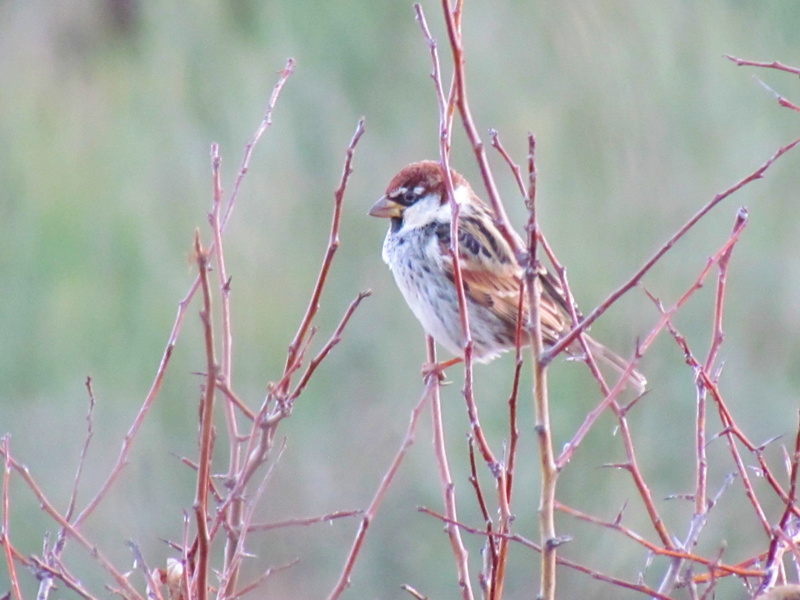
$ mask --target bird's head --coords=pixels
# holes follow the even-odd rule
[[[447,195],[444,171],[437,161],[428,160],[413,163],[402,169],[390,182],[385,193],[371,208],[368,213],[371,216],[392,219],[392,229],[396,231],[402,227],[417,227],[425,225],[444,216],[444,211],[449,212],[446,202]],[[467,183],[456,171],[451,171],[456,194],[462,188],[470,189]]]

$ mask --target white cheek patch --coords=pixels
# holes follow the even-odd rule
[[[403,228],[407,230],[423,227],[439,219],[437,214],[442,207],[440,203],[440,197],[436,194],[428,194],[403,211]]]
[[[403,228],[408,230],[425,226],[433,222],[449,222],[452,209],[449,203],[442,203],[440,197],[436,194],[428,194],[404,210],[403,219]],[[455,198],[459,205],[463,205],[469,202],[469,190],[466,186],[460,185],[454,190],[455,194]]]

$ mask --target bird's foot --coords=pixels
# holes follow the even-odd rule
[[[444,371],[448,368],[463,361],[463,358],[455,358],[444,362],[433,363],[425,362],[421,369],[423,381],[427,384],[430,378],[435,376],[438,380],[439,385],[447,385],[452,382],[446,380],[446,377]]]

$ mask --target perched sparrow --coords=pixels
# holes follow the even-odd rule
[[[452,354],[463,358],[464,346],[457,295],[454,283],[453,262],[449,252],[452,215],[447,198],[443,168],[436,161],[421,161],[407,166],[392,179],[384,196],[373,205],[368,215],[390,219],[391,223],[383,247],[383,260],[388,264],[407,303],[427,333]],[[459,218],[459,261],[464,282],[475,360],[486,363],[515,347],[519,294],[523,272],[508,243],[497,228],[493,211],[479,199],[463,176],[452,171],[455,197],[461,208]],[[569,329],[570,321],[566,299],[559,281],[542,268],[541,323],[545,346],[551,346]],[[627,362],[588,336],[584,336],[594,356],[620,372],[627,367]],[[628,379],[638,390],[642,390],[647,381],[635,370]],[[582,352],[577,341],[567,350],[575,354]],[[523,309],[523,318],[527,320],[527,302]]]

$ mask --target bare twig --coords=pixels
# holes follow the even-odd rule
[[[708,465],[706,453],[706,389],[701,378],[697,377],[695,382],[697,393],[695,436],[696,467],[694,499],[695,512],[682,547],[689,549],[694,546],[707,520],[707,515],[710,508],[707,498],[707,475]],[[709,373],[713,370],[715,361],[724,337],[722,323],[728,266],[734,245],[730,243],[717,262],[719,271],[715,304],[714,323],[711,343],[704,367],[705,372]],[[678,583],[683,562],[681,559],[673,559],[658,590],[667,594]],[[741,207],[737,213],[731,236],[739,236],[747,221],[747,210]],[[673,327],[668,322],[671,332]]]
[[[220,293],[220,305],[222,332],[222,350],[221,363],[215,374],[217,386],[223,385],[227,391],[230,387],[232,375],[233,345],[230,300],[230,280],[227,274],[222,233],[221,210],[223,195],[220,170],[221,160],[218,144],[214,143],[211,148],[213,191],[213,200],[212,209],[208,217],[212,232],[213,242],[216,249],[216,268]],[[228,597],[236,587],[238,569],[231,569],[240,540],[243,500],[237,497],[232,502],[227,515],[228,524],[223,567],[222,572],[229,575],[226,587],[222,590],[221,597]],[[240,467],[241,455],[240,437],[236,414],[235,394],[231,391],[225,395],[230,401],[223,404],[229,444],[228,448],[229,458],[226,479],[231,480]]]
[[[227,384],[227,383],[220,378],[218,378],[217,385],[218,390],[227,398],[232,405],[239,409],[242,413],[249,421],[253,421],[255,418],[255,413],[247,406],[244,403]]]
[[[222,224],[220,216],[220,212],[223,195],[220,170],[221,160],[218,144],[214,143],[211,148],[213,188],[213,200],[212,209],[208,217],[216,250],[216,267],[221,296],[222,355],[218,378],[223,381],[229,383],[231,379],[232,365],[232,352],[233,344],[231,322],[230,297],[230,280],[227,274],[222,239]],[[227,414],[230,439],[236,439],[238,435],[236,420],[230,406],[231,412]],[[234,472],[235,468],[232,464],[229,468],[229,473]]]
[[[16,570],[16,566],[10,536],[10,483],[11,465],[9,437],[6,433],[0,440],[0,447],[4,460],[3,475],[2,498],[2,528],[0,531],[0,542],[4,549],[11,587],[16,600],[23,600],[20,586]]]
[[[500,199],[500,195],[489,166],[484,146],[473,119],[467,98],[466,77],[464,69],[465,64],[460,24],[461,5],[459,1],[454,12],[449,9],[448,0],[442,0],[442,5],[453,58],[456,103],[461,116],[464,129],[471,143],[488,196],[497,220],[497,226],[503,236],[517,255],[523,250],[517,237],[514,233],[504,207]]]
[[[457,521],[457,514],[455,490],[447,458],[438,379],[435,375],[427,378],[427,387],[429,391],[431,403],[433,434],[433,443],[439,471],[439,478],[442,489],[445,511],[449,518]],[[462,598],[468,600],[473,599],[473,592],[469,572],[468,553],[461,537],[459,529],[455,527],[447,527],[446,530],[456,562],[458,575],[458,582]],[[436,364],[435,342],[431,336],[427,336],[428,362],[432,364]]]
[[[154,572],[149,569],[139,546],[135,541],[129,539],[128,546],[134,558],[134,563],[140,570],[145,581],[148,597],[153,600],[164,600],[160,589],[153,577]]]
[[[800,107],[789,100],[780,94],[758,77],[754,77],[758,83],[770,93],[776,100],[780,106],[791,109],[797,112],[800,112]]]
[[[791,529],[796,528],[796,518],[792,509],[796,504],[797,499],[798,467],[800,460],[800,424],[795,439],[793,451],[791,456],[790,485],[789,493],[785,508],[775,532],[770,542],[765,568],[767,574],[776,573],[782,549],[789,547],[796,551],[795,540],[797,532]],[[775,581],[766,576],[758,593],[764,593]]]
[[[299,558],[289,562],[289,563],[275,567],[270,567],[258,577],[249,584],[238,590],[230,596],[229,600],[236,600],[260,587],[266,580],[274,574],[292,567],[299,562]]]
[[[67,587],[86,600],[99,600],[92,594],[67,570],[59,559],[48,556],[48,563],[41,558],[35,556],[31,556],[29,566],[34,569],[44,577],[50,580],[57,580],[63,583]],[[37,592],[37,599],[42,598]],[[49,588],[47,593],[54,588]]]
[[[407,584],[403,584],[400,588],[407,592],[411,595],[411,596],[417,600],[428,600],[428,597],[422,594],[415,589],[411,586]]]
[[[236,546],[230,552],[232,557],[231,561],[225,563],[225,568],[219,577],[220,582],[218,598],[228,600],[232,597],[238,595],[235,591],[235,587],[243,560],[247,556],[244,545],[246,536],[242,532],[248,532],[256,508],[266,489],[276,466],[280,461],[286,446],[285,437],[274,461],[272,461],[257,488],[248,500],[246,508],[243,512],[240,521],[232,524],[236,534],[229,537],[236,540]]]
[[[74,525],[78,529],[83,522],[97,507],[116,480],[126,464],[134,441],[144,421],[160,391],[166,371],[179,336],[189,303],[199,287],[200,281],[198,276],[185,296],[179,303],[178,312],[153,382],[149,391],[139,411],[124,438],[116,461],[105,481],[92,499],[74,521]],[[284,85],[293,71],[294,61],[289,59],[274,89],[267,108],[265,117],[251,142],[246,148],[241,169],[225,211],[220,227],[223,232],[233,209],[240,185],[248,168],[253,149],[271,123],[272,113],[281,91]],[[208,250],[209,258],[214,252],[213,244]]]
[[[34,494],[42,510],[47,514],[66,531],[67,535],[73,539],[99,563],[124,591],[130,600],[145,600],[136,589],[131,586],[126,577],[116,569],[95,544],[91,542],[72,524],[67,521],[50,502],[25,466],[20,464],[0,447],[0,451],[4,456],[7,467],[18,473],[27,486]]]
[[[333,259],[339,244],[339,235],[344,195],[349,177],[352,172],[352,161],[357,144],[364,132],[364,120],[360,119],[348,147],[341,180],[334,194],[334,208],[328,244],[309,304],[287,353],[287,360],[283,375],[277,384],[271,384],[269,392],[260,409],[254,417],[255,425],[247,438],[247,445],[244,462],[236,476],[226,499],[217,510],[218,517],[211,529],[212,535],[220,525],[229,505],[238,498],[260,466],[266,461],[272,446],[274,433],[279,422],[291,413],[290,387],[292,376],[300,369],[309,342],[315,331],[312,322],[318,311],[322,294]],[[351,305],[340,328],[329,343],[328,351],[332,348],[353,311],[363,297],[365,292]],[[327,351],[323,348],[319,361],[327,355]]]
[[[708,568],[717,570],[723,573],[745,577],[763,577],[763,570],[748,569],[737,565],[726,565],[714,560],[710,560],[682,549],[670,549],[651,542],[631,529],[621,524],[618,519],[613,521],[608,521],[601,519],[560,503],[556,503],[558,510],[586,522],[615,531],[627,537],[654,554],[693,562]],[[662,590],[662,593],[669,593]]]
[[[788,501],[788,497],[765,462],[759,448],[751,442],[747,438],[735,423],[723,400],[716,382],[708,375],[692,353],[684,337],[677,334],[670,322],[671,317],[697,288],[711,269],[738,239],[745,222],[742,222],[740,228],[734,232],[720,251],[712,257],[696,282],[671,309],[666,310],[654,299],[662,314],[660,323],[665,323],[684,352],[687,362],[695,371],[702,384],[711,394],[718,408],[724,428],[723,433],[728,441],[730,451],[743,482],[747,496],[754,508],[765,531],[769,535],[771,531],[769,521],[755,494],[748,471],[734,440],[739,439],[758,459],[765,479],[782,499],[787,502],[787,506],[793,506]]]
[[[631,582],[610,576],[558,555],[557,563],[590,576],[596,580],[605,582],[615,586],[633,590],[652,597],[658,600],[674,600],[645,585]],[[540,545],[518,534],[505,534],[495,533],[494,536],[502,536],[509,540],[531,549],[538,553],[543,552]],[[485,536],[485,532],[458,522],[450,522],[466,532],[476,535]],[[419,511],[434,517],[446,523],[451,521],[446,517],[424,507],[420,507]]]
[[[732,61],[738,66],[750,66],[774,69],[782,71],[796,75],[800,77],[800,68],[790,66],[783,64],[779,61],[763,62],[741,59],[730,55],[725,54],[724,57]]]
[[[303,391],[319,365],[334,347],[341,341],[343,332],[347,324],[355,311],[363,300],[371,295],[371,291],[367,290],[358,294],[358,296],[352,301],[333,334],[314,359],[312,359],[306,371],[301,378],[295,389],[289,396],[288,400],[290,403],[297,399]]]
[[[491,144],[499,153],[508,165],[511,170],[522,196],[527,199],[530,194],[523,177],[521,167],[515,163],[500,141],[499,134],[496,129],[490,129]],[[531,133],[528,133],[530,147],[530,143]]]
[[[516,451],[519,434],[517,423],[517,402],[520,379],[523,363],[522,349],[524,336],[523,332],[527,325],[524,321],[525,290],[523,281],[520,291],[517,312],[517,329],[515,335],[515,369],[509,401],[509,416],[510,438],[507,465],[508,501],[511,502],[514,468],[516,460]],[[535,162],[529,170],[528,187],[523,179],[521,168],[516,164],[502,145],[497,131],[492,129],[490,133],[493,147],[497,149],[512,171],[521,193],[528,204],[530,197],[535,197],[535,187],[536,177]],[[533,135],[529,133],[529,147],[536,145]],[[541,232],[539,234],[541,240]]]
[[[247,532],[267,531],[275,529],[298,526],[306,526],[319,523],[326,523],[337,519],[353,517],[364,513],[362,510],[351,510],[349,511],[337,511],[323,515],[313,517],[299,518],[295,518],[277,522],[269,523],[260,523],[248,525]]]
[[[200,315],[204,330],[207,376],[200,411],[200,455],[198,461],[197,485],[194,506],[197,524],[197,539],[198,543],[197,564],[195,571],[195,586],[198,600],[206,600],[208,596],[208,585],[210,541],[208,526],[209,519],[208,494],[211,478],[213,412],[215,392],[217,364],[215,359],[211,309],[211,295],[208,277],[208,253],[201,247],[199,230],[196,234],[194,246],[203,295],[203,306]]]
[[[757,169],[724,191],[719,193],[692,217],[674,234],[665,243],[630,279],[611,294],[575,327],[550,348],[546,352],[547,358],[551,359],[570,346],[580,332],[584,331],[612,305],[616,300],[638,284],[644,275],[690,230],[719,203],[753,181],[763,178],[767,170],[784,154],[792,149],[800,142],[800,138],[782,147]]]
[[[86,434],[79,458],[78,465],[68,507],[64,517],[68,520],[71,519],[74,511],[80,482],[88,451],[89,446],[94,434],[93,429],[93,416],[95,404],[95,399],[92,387],[92,381],[91,377],[87,377],[85,384],[89,399],[89,406],[86,416]]]
[[[478,577],[483,579],[482,582],[484,588],[491,586],[492,574],[496,572],[498,559],[496,540],[491,535],[494,529],[492,516],[491,515],[482,490],[478,476],[474,437],[469,434],[468,441],[470,472],[469,481],[474,490],[480,511],[486,526],[486,531],[489,536],[487,540],[487,550],[490,560],[487,561],[484,556],[484,564],[488,564],[488,572],[481,572]]]
[[[761,178],[769,167],[781,156],[799,143],[800,138],[779,149],[771,158],[755,171],[726,190],[718,194],[670,239],[630,280],[607,298],[590,316],[596,314],[601,307],[607,307],[627,291],[637,284],[646,271],[654,265],[675,243],[684,234],[717,204],[748,183]],[[640,344],[638,352],[642,353],[647,350],[661,331],[665,328],[668,320],[700,287],[713,266],[738,239],[743,228],[739,228],[707,263],[694,284],[673,307],[665,313]],[[566,464],[574,451],[593,424],[609,403],[611,398],[607,398],[589,414],[565,448],[558,460],[559,465]],[[584,330],[589,316],[567,334],[571,338]],[[560,345],[562,346],[563,339],[546,352],[552,352]],[[557,265],[552,253],[549,258]],[[568,287],[564,290],[569,294]]]
[[[80,482],[88,451],[89,445],[93,436],[93,413],[95,405],[95,400],[91,377],[87,377],[85,384],[89,398],[89,407],[86,418],[87,426],[87,433],[80,454],[74,482],[67,510],[64,516],[67,521],[71,520],[75,509]],[[58,539],[52,552],[44,555],[43,559],[50,563],[58,562],[66,544],[67,539],[63,527],[59,532]],[[37,595],[40,600],[44,600],[48,598],[54,583],[52,577],[42,574]]]
[[[232,192],[228,200],[221,223],[221,229],[224,231],[234,207],[241,185],[248,170],[253,151],[263,135],[272,123],[272,114],[285,84],[294,71],[295,61],[290,57],[282,70],[272,92],[263,118],[252,139],[246,146],[238,176],[235,181]],[[209,248],[209,255],[213,254],[213,248]]]
[[[538,514],[541,552],[539,597],[545,600],[555,600],[556,594],[557,539],[555,527],[555,496],[558,473],[554,454],[549,404],[549,393],[547,379],[547,363],[543,360],[544,350],[541,317],[541,282],[538,277],[540,267],[537,256],[538,227],[536,198],[535,138],[529,134],[529,183],[526,202],[530,214],[526,228],[527,238],[527,262],[525,266],[525,288],[528,295],[529,312],[526,327],[532,341],[534,380],[533,396],[536,432],[539,452],[541,481]]]
[[[438,387],[438,381],[434,378],[429,378],[425,390],[416,406],[412,411],[406,433],[394,458],[377,489],[373,498],[363,517],[342,571],[338,580],[328,597],[328,600],[334,600],[339,597],[350,584],[351,575],[360,552],[368,529],[376,514],[407,451],[414,441],[417,424],[422,411],[434,392]]]
[[[320,300],[334,256],[339,246],[339,232],[344,194],[349,177],[353,171],[352,162],[356,145],[366,129],[363,117],[358,123],[355,132],[347,149],[343,172],[340,183],[334,194],[334,212],[328,244],[319,274],[308,307],[294,338],[289,347],[285,370],[293,369],[298,358],[298,354],[311,327],[311,323],[319,310]],[[288,388],[284,388],[278,392],[285,394]]]

